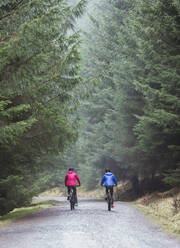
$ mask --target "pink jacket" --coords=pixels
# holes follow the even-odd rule
[[[78,182],[80,186],[80,180],[76,173],[74,171],[70,171],[66,174],[65,179],[65,186],[76,186],[76,179]]]

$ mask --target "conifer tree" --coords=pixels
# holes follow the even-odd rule
[[[130,61],[134,59],[134,47],[135,42],[128,32],[126,24],[127,20],[127,14],[132,7],[129,1],[124,1],[124,5],[117,2],[101,1],[96,18],[93,16],[91,19],[94,28],[92,29],[90,34],[86,34],[87,46],[84,52],[87,64],[86,69],[86,77],[90,80],[95,77],[98,82],[98,87],[94,91],[89,100],[89,104],[85,103],[85,116],[89,116],[88,129],[87,133],[88,137],[90,151],[85,153],[90,153],[92,159],[87,159],[104,170],[107,166],[116,172],[118,178],[134,178],[138,174],[135,160],[137,152],[135,146],[136,140],[133,129],[137,121],[135,114],[139,114],[142,112],[143,102],[140,94],[135,89],[132,83],[134,64]],[[128,55],[132,55],[130,59],[127,58]],[[118,23],[121,19],[121,24]]]
[[[136,36],[138,47],[138,57],[144,68],[144,76],[138,79],[135,83],[136,87],[145,96],[145,104],[144,115],[139,118],[139,122],[134,129],[138,137],[138,142],[140,149],[144,154],[144,159],[143,164],[146,165],[146,173],[154,175],[158,173],[162,174],[166,169],[175,170],[179,165],[179,142],[180,138],[179,127],[179,111],[180,113],[179,104],[179,84],[180,80],[179,67],[180,36],[179,35],[180,24],[179,7],[177,3],[164,0],[154,1],[148,2],[150,1],[137,1],[134,11],[134,17],[132,21],[136,18],[136,25],[134,25],[134,35]]]
[[[0,88],[1,92],[0,99],[0,168],[1,172],[0,179],[0,214],[6,213],[14,208],[27,203],[34,193],[38,193],[40,189],[34,184],[45,169],[47,163],[42,162],[47,154],[57,154],[74,141],[77,135],[76,131],[77,123],[72,116],[73,110],[71,101],[73,88],[81,81],[78,75],[79,67],[79,54],[78,50],[79,42],[79,33],[73,30],[76,18],[82,14],[85,4],[84,0],[80,1],[76,6],[70,6],[63,0],[14,0],[12,1],[1,1],[0,6],[0,24],[1,28],[0,39]]]
[[[162,182],[163,179],[172,185],[179,184],[179,85],[179,41],[180,9],[177,1],[170,2],[165,0],[152,1],[144,0],[129,1],[125,0],[118,0],[114,1],[99,1],[96,10],[92,12],[91,21],[93,27],[86,34],[86,45],[83,54],[85,62],[85,76],[87,81],[97,81],[91,96],[85,103],[81,115],[86,118],[85,126],[86,130],[83,134],[87,140],[86,147],[87,163],[103,168],[108,166],[117,169],[117,173],[124,178],[129,178],[137,188],[136,193],[153,190],[163,184],[153,184],[158,176]]]

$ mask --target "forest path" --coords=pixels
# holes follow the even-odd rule
[[[115,208],[111,211],[107,211],[107,205],[104,200],[82,199],[79,200],[79,206],[74,211],[70,211],[69,202],[64,198],[53,197],[44,199],[52,199],[62,201],[61,205],[42,210],[20,219],[10,226],[0,229],[0,248],[107,248],[111,247],[116,248],[170,248],[180,248],[180,240],[170,237],[159,229],[157,225],[153,224],[142,214],[132,206],[128,204],[120,202],[115,202]]]

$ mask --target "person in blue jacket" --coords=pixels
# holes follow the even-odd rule
[[[111,173],[111,172],[108,168],[107,170],[106,168],[105,173],[101,181],[101,186],[105,186],[106,188],[106,195],[105,199],[107,199],[107,195],[108,191],[109,188],[112,196],[113,203],[112,204],[112,208],[114,208],[113,202],[114,204],[113,193],[113,187],[116,186],[117,186],[117,181],[113,173]]]

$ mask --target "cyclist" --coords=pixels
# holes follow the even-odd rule
[[[112,196],[112,208],[114,208],[114,207],[113,203],[114,205],[113,192],[113,187],[116,186],[117,186],[117,181],[113,173],[111,173],[111,172],[108,168],[107,170],[106,168],[105,173],[101,181],[101,186],[105,186],[106,188],[106,194],[105,199],[107,199],[108,189],[110,189],[110,192]]]
[[[73,188],[75,195],[75,202],[77,206],[77,198],[76,181],[78,181],[79,186],[81,185],[80,180],[76,173],[75,173],[73,168],[69,168],[69,170],[65,177],[65,186],[66,186],[68,191],[68,195],[67,200],[69,200],[70,189]]]

